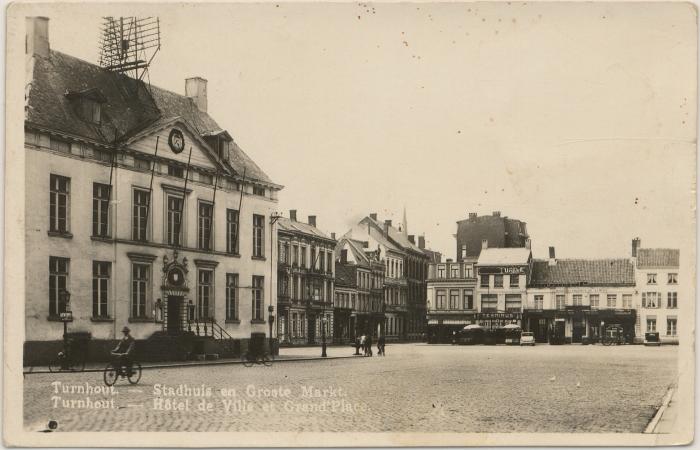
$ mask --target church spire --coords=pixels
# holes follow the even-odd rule
[[[403,234],[408,237],[407,224],[406,208],[404,204],[403,211]]]

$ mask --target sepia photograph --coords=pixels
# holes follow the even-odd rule
[[[697,86],[697,9],[693,4],[673,2],[219,2],[23,2],[7,7],[4,298],[4,444],[11,446],[132,446],[249,447],[573,445],[682,445],[694,439]]]

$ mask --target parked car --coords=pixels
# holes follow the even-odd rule
[[[532,332],[522,332],[520,338],[520,346],[527,345],[535,346],[535,342],[534,333]]]

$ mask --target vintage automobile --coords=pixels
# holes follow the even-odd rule
[[[535,342],[534,333],[532,332],[522,332],[521,335],[519,345],[520,343],[520,346],[528,345],[535,346]]]
[[[507,324],[501,328],[504,339],[504,343],[507,345],[517,345],[520,343],[522,331],[521,327],[516,324]]]

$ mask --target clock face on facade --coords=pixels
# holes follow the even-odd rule
[[[171,269],[168,274],[168,283],[172,286],[182,286],[185,281],[185,276],[182,270],[176,267]]]
[[[168,141],[171,149],[174,153],[178,154],[184,150],[185,142],[183,134],[179,129],[173,128],[170,133]]]

